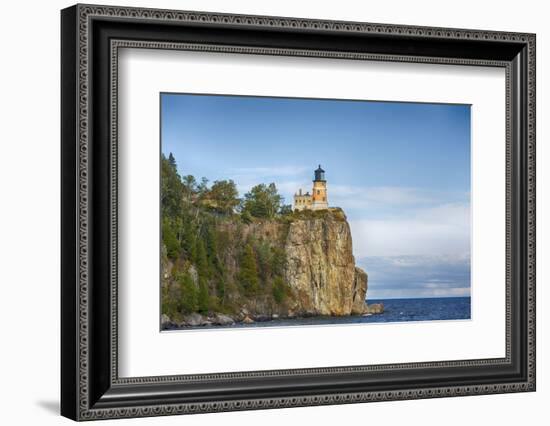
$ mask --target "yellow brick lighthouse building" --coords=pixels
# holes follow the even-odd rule
[[[314,176],[312,193],[306,192],[304,195],[301,188],[294,196],[294,203],[293,210],[317,210],[328,209],[327,187],[325,177],[325,172],[320,165],[314,172]]]

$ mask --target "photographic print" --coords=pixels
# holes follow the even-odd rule
[[[160,288],[161,330],[316,325],[455,320],[470,320],[471,304],[470,260],[470,172],[470,105],[171,93],[160,93],[161,240],[160,245],[161,284]]]

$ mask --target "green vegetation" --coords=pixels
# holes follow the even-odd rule
[[[246,296],[257,294],[259,287],[259,278],[257,268],[257,262],[254,250],[251,244],[247,244],[241,257],[240,270],[238,275],[240,284]]]
[[[283,279],[281,277],[277,277],[273,283],[272,291],[274,300],[279,304],[285,301],[290,292],[290,289]]]
[[[254,186],[251,191],[245,194],[242,206],[242,212],[248,212],[251,216],[261,218],[274,218],[279,211],[280,210],[283,199],[278,193],[274,183],[270,183],[269,185],[261,184]]]
[[[285,258],[280,239],[276,241],[268,235],[258,236],[246,231],[257,222],[273,221],[275,225],[287,222],[294,214],[289,205],[285,205],[274,183],[256,185],[240,200],[235,183],[231,180],[219,180],[209,184],[208,179],[203,178],[199,181],[192,175],[179,176],[176,160],[172,154],[161,157],[161,191],[162,239],[166,255],[163,260],[169,273],[164,279],[162,290],[162,312],[176,320],[187,314],[195,312],[206,314],[215,312],[238,313],[243,306],[259,304],[266,309],[275,310],[288,299],[290,289],[284,280]]]
[[[198,291],[196,286],[189,272],[181,273],[176,275],[176,280],[179,285],[180,293],[180,297],[179,310],[184,313],[189,313],[193,312],[197,310],[199,305],[198,296]]]

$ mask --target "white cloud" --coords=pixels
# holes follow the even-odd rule
[[[408,256],[390,257],[376,256],[357,259],[359,266],[366,270],[369,276],[369,282],[367,298],[435,297],[466,296],[470,295],[470,261],[469,256],[450,256]]]
[[[468,203],[452,203],[434,207],[409,211],[407,216],[390,217],[382,219],[366,219],[350,220],[352,232],[355,257],[378,256],[439,256],[443,255],[463,257],[470,252],[470,209]]]
[[[392,186],[368,187],[341,185],[329,185],[328,190],[331,204],[339,206],[343,208],[370,208],[394,206],[403,206],[432,204],[441,199],[441,195],[431,191],[417,188]]]
[[[457,288],[424,289],[411,288],[413,289],[378,289],[371,291],[367,294],[367,301],[370,299],[404,298],[412,297],[417,298],[444,297],[469,297],[471,293],[470,288],[461,287]]]

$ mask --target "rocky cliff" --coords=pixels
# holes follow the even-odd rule
[[[221,220],[216,224],[217,257],[223,268],[224,291],[222,297],[219,292],[220,286],[215,277],[209,280],[210,294],[218,294],[217,299],[223,301],[223,305],[208,312],[202,312],[202,321],[196,314],[192,315],[188,311],[175,322],[180,325],[215,324],[228,324],[231,320],[247,322],[286,317],[360,315],[367,312],[366,297],[368,279],[366,272],[355,266],[351,232],[344,212],[337,207],[326,210],[295,212],[281,220],[258,220],[247,223],[229,220]],[[185,270],[198,290],[200,285],[197,272],[200,266],[181,259],[172,263],[163,254],[163,297],[180,300],[182,296],[179,292],[178,274]],[[247,246],[251,248],[257,269],[250,270],[250,260],[243,260],[243,254]],[[258,287],[250,287],[251,274],[257,274]],[[247,274],[242,273],[246,264]]]
[[[331,315],[338,316],[364,313],[367,287],[367,274],[355,265],[352,247],[352,239],[349,225],[341,209],[330,209],[299,217],[290,223],[285,243],[286,267],[285,274],[286,280],[294,295],[290,308],[300,314],[317,315]]]

